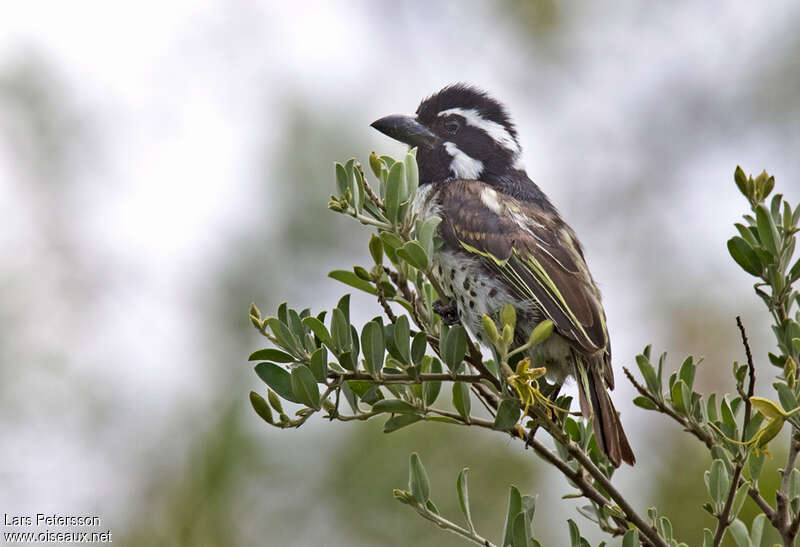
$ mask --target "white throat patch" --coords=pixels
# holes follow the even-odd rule
[[[482,173],[484,167],[482,162],[466,154],[462,151],[453,142],[445,142],[444,146],[449,155],[453,158],[450,165],[450,169],[455,177],[465,179],[478,179]]]
[[[450,114],[456,114],[462,116],[468,125],[481,129],[499,144],[510,151],[515,155],[520,153],[520,149],[518,144],[504,126],[494,121],[484,119],[478,110],[474,109],[464,109],[456,107],[445,110],[439,113],[438,116],[444,116]]]

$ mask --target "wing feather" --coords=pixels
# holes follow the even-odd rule
[[[499,273],[513,292],[522,299],[534,300],[553,322],[558,332],[567,338],[577,350],[589,355],[609,351],[608,337],[599,293],[586,266],[582,252],[572,231],[563,221],[555,210],[533,203],[523,202],[497,191],[483,182],[472,180],[451,180],[438,185],[436,199],[440,206],[443,219],[442,235],[448,245],[482,257],[489,267]]]

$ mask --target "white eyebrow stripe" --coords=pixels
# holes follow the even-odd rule
[[[466,154],[462,151],[453,143],[448,141],[444,143],[444,147],[453,159],[450,165],[450,169],[453,173],[455,177],[463,179],[478,179],[482,174],[484,166],[482,162]]]
[[[451,114],[456,114],[461,116],[466,120],[467,124],[485,131],[488,135],[502,146],[517,155],[520,151],[519,146],[505,127],[498,123],[493,121],[484,119],[478,110],[474,109],[464,109],[456,107],[442,111],[438,115],[439,117]]]

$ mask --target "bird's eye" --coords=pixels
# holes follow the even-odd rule
[[[444,128],[449,134],[454,135],[457,133],[460,128],[459,122],[455,120],[447,120],[444,124]]]

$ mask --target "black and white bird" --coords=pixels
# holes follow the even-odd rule
[[[614,385],[610,344],[600,294],[587,267],[580,242],[541,189],[528,176],[520,163],[521,150],[516,130],[503,105],[479,89],[456,83],[421,101],[415,116],[393,115],[376,120],[371,127],[416,149],[420,183],[414,206],[421,220],[434,214],[443,220],[437,229],[445,244],[433,256],[433,271],[462,323],[481,341],[487,341],[482,325],[482,313],[498,320],[500,311],[508,302],[514,306],[517,316],[515,342],[524,343],[538,323],[549,317],[554,323],[555,332],[545,343],[535,347],[529,355],[535,366],[546,366],[549,379],[559,385],[570,375],[577,379],[581,412],[592,420],[597,444],[616,467],[622,460],[632,465],[636,461],[608,392]]]

